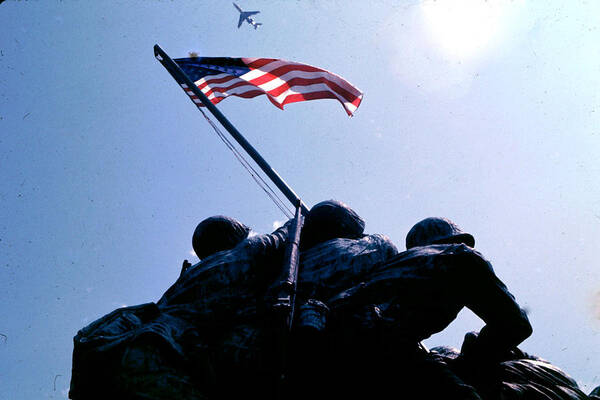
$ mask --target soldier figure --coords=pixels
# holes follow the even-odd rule
[[[339,398],[344,389],[336,385],[344,380],[338,379],[340,359],[337,349],[341,346],[337,341],[347,341],[350,345],[350,352],[355,355],[354,350],[365,345],[353,341],[356,337],[349,333],[334,329],[336,316],[334,311],[330,309],[330,300],[343,290],[363,282],[376,268],[397,254],[397,248],[387,236],[378,234],[364,234],[365,222],[358,214],[344,203],[333,200],[327,200],[314,205],[306,217],[300,244],[300,267],[296,300],[297,310],[293,326],[289,350],[289,377],[287,389],[284,397],[291,399],[326,399]],[[363,371],[366,366],[356,366]]]
[[[463,247],[452,251],[460,256],[463,271],[456,272],[466,278],[462,286],[467,286],[465,296],[465,306],[469,308],[481,318],[486,324],[481,330],[475,341],[470,344],[467,348],[463,348],[463,356],[465,360],[474,361],[486,361],[495,362],[499,361],[511,350],[532,334],[532,329],[525,312],[520,308],[506,287],[494,274],[491,264],[484,259],[482,255],[473,249],[475,241],[472,235],[464,232],[455,224],[448,219],[431,217],[423,220],[416,224],[409,232],[406,239],[407,249],[412,249],[417,247],[444,244]],[[470,260],[470,265],[465,261]]]
[[[475,389],[461,380],[444,364],[418,345],[421,341],[444,329],[452,322],[463,307],[467,307],[480,317],[486,324],[470,346],[465,346],[459,362],[471,371],[483,370],[500,362],[506,353],[530,335],[532,330],[526,315],[501,281],[496,277],[490,264],[473,248],[474,240],[471,235],[462,231],[449,220],[438,218],[429,218],[416,224],[407,235],[407,251],[398,254],[372,271],[363,283],[343,291],[329,301],[333,316],[337,316],[336,337],[348,332],[356,332],[357,337],[344,348],[338,350],[341,357],[338,387],[348,386],[348,397],[383,394],[391,387],[399,387],[410,398],[439,398],[480,399]],[[363,348],[355,343],[370,344]]]
[[[223,359],[213,357],[215,348],[230,358],[232,353],[248,345],[249,351],[238,358],[244,359],[257,354],[254,331],[245,323],[257,317],[257,304],[254,286],[261,282],[263,276],[276,276],[279,270],[287,237],[288,223],[269,235],[258,235],[248,239],[249,228],[235,219],[222,216],[215,216],[202,221],[195,230],[192,244],[201,261],[193,267],[184,268],[179,278],[167,291],[158,302],[118,309],[80,330],[74,340],[73,367],[70,395],[72,399],[130,398],[168,399],[178,397],[189,399],[201,399],[215,391],[216,376]]]

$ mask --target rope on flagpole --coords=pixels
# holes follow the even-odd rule
[[[256,164],[263,172],[277,187],[289,202],[295,207],[300,206],[303,214],[306,215],[309,211],[298,195],[290,188],[276,171],[272,168],[260,154],[227,119],[174,61],[157,45],[154,45],[154,56],[167,70],[184,91],[185,91],[197,107],[200,101],[230,134],[235,141],[243,148]],[[252,175],[258,184],[257,176],[261,176],[255,172]],[[273,201],[275,196],[269,194]],[[288,216],[294,214],[283,212]],[[248,163],[245,168],[250,169]],[[260,186],[266,191],[262,183]]]
[[[232,152],[241,165],[246,169],[259,186],[283,213],[290,219],[294,217],[293,213],[291,211],[286,205],[286,204],[277,194],[274,190],[263,178],[242,154],[220,130],[216,124],[212,121],[200,107],[198,107],[199,110],[218,136]]]

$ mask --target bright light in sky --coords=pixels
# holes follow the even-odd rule
[[[489,47],[500,35],[507,22],[507,16],[509,8],[513,8],[522,2],[500,0],[494,1],[474,0],[437,0],[439,1],[425,2],[421,6],[424,20],[431,34],[433,40],[440,46],[442,51],[449,56],[463,59],[476,57]]]

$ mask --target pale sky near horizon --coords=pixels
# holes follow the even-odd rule
[[[535,331],[520,347],[552,362],[574,377],[587,394],[600,383],[600,267],[596,252],[600,244],[600,3],[579,1],[324,1],[238,1],[241,8],[262,11],[255,18],[264,25],[256,31],[247,25],[237,28],[238,13],[229,1],[6,1],[0,4],[0,256],[0,311],[0,391],[10,399],[66,399],[69,384],[73,335],[84,326],[120,306],[156,301],[178,276],[183,258],[192,260],[191,235],[198,221],[215,214],[231,215],[264,234],[285,218],[236,162],[176,83],[154,58],[152,48],[157,42],[172,58],[185,57],[191,50],[206,56],[272,57],[308,63],[337,73],[365,92],[363,103],[351,119],[335,100],[290,104],[281,112],[265,98],[224,100],[218,107],[309,205],[331,197],[346,202],[366,220],[366,232],[387,234],[402,251],[405,234],[414,223],[428,216],[446,216],[476,237],[476,246],[493,264],[496,272],[527,311]],[[466,309],[447,330],[427,340],[427,345],[460,345],[465,332],[482,328],[482,322]]]

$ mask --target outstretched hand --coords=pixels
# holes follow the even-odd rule
[[[465,334],[459,357],[461,357],[466,360],[472,360],[478,358],[478,357],[477,344],[476,344],[478,336],[478,332],[471,331]]]
[[[497,368],[499,365],[490,354],[485,354],[485,352],[478,344],[478,332],[468,332],[464,337],[459,356],[454,361],[453,369],[455,369],[458,375],[468,383],[480,387],[486,387],[494,384]]]

